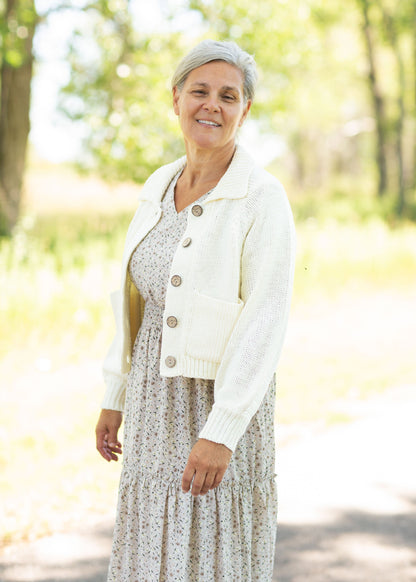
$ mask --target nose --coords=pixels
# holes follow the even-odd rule
[[[219,105],[218,100],[215,96],[211,95],[209,95],[206,100],[203,106],[203,108],[207,111],[219,112]]]

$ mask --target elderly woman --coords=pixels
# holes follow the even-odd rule
[[[124,459],[108,581],[149,582],[271,581],[272,577],[277,512],[276,503],[274,429],[275,373],[287,324],[294,272],[294,231],[292,214],[283,188],[278,180],[257,166],[245,150],[235,142],[237,133],[247,116],[253,100],[256,71],[254,59],[232,42],[202,41],[180,63],[173,77],[173,106],[183,132],[186,156],[155,171],[141,189],[139,206],[127,233],[122,266],[121,288],[112,297],[117,331],[103,366],[107,389],[96,430],[97,448],[106,461],[116,460],[123,450],[117,436],[124,410]]]

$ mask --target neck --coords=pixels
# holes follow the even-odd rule
[[[186,166],[182,175],[182,179],[187,183],[189,187],[194,188],[200,184],[216,182],[223,176],[231,162],[236,148],[235,143],[231,143],[220,150],[197,150],[190,148],[185,143],[187,158]]]

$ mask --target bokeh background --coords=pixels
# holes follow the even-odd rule
[[[95,450],[94,429],[104,388],[99,368],[114,331],[108,294],[118,287],[123,240],[141,185],[152,170],[184,153],[179,128],[171,108],[170,77],[180,57],[201,38],[233,39],[256,58],[260,74],[257,99],[239,139],[258,161],[284,183],[295,215],[298,237],[297,267],[291,322],[278,373],[277,419],[281,427],[280,446],[303,434],[354,421],[354,405],[389,390],[415,384],[416,275],[416,0],[196,0],[110,0],[106,1],[0,0],[0,55],[1,77],[0,136],[0,443],[0,545],[35,538],[114,512],[120,465],[104,463]]]

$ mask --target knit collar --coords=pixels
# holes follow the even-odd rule
[[[237,145],[236,150],[229,167],[209,196],[205,199],[205,203],[224,198],[234,199],[246,197],[247,193],[249,176],[254,166],[254,161],[242,146]],[[160,168],[148,178],[139,195],[139,201],[146,200],[159,205],[166,189],[173,178],[177,173],[185,167],[186,163],[186,155],[177,160]]]

